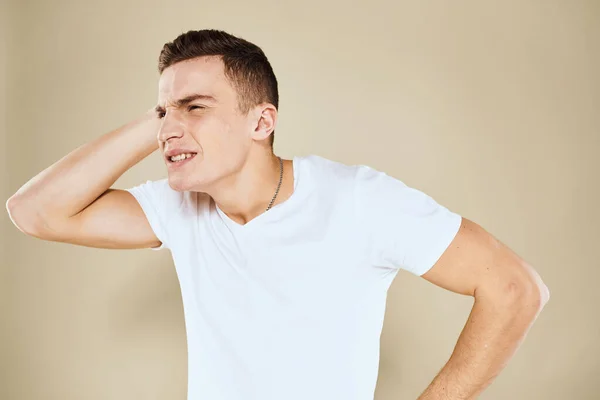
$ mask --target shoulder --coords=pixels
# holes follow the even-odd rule
[[[301,162],[301,180],[305,178],[311,182],[312,187],[322,193],[326,193],[336,197],[335,195],[344,195],[348,199],[356,200],[361,197],[385,200],[388,196],[400,197],[404,200],[416,194],[404,182],[384,172],[364,164],[352,164],[340,162],[316,155],[300,157]]]
[[[360,177],[362,169],[370,167],[362,165],[356,165],[348,164],[330,159],[317,155],[312,154],[307,156],[300,157],[303,173],[309,176],[315,181],[329,184],[348,185],[353,186],[357,178]]]
[[[133,192],[140,193],[146,196],[153,198],[162,202],[181,202],[185,194],[172,189],[169,184],[167,177],[162,179],[154,180],[149,180],[126,190]]]
[[[201,198],[203,198],[200,193],[185,191],[179,191],[175,190],[171,187],[167,178],[155,180],[148,180],[136,186],[126,189],[131,193],[141,202],[145,201],[153,206],[166,219],[182,213],[188,213],[196,209]]]

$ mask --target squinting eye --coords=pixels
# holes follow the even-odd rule
[[[193,105],[189,107],[188,108],[189,112],[190,111],[196,108],[200,109],[204,109],[207,108],[203,106]],[[165,116],[165,112],[158,112],[157,115],[158,118],[161,119]]]

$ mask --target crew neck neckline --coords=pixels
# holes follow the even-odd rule
[[[273,206],[268,210],[263,212],[244,224],[241,224],[233,220],[222,211],[214,200],[212,201],[217,212],[221,218],[227,225],[229,227],[239,232],[247,231],[274,217],[284,209],[288,207],[295,202],[298,197],[299,199],[298,191],[300,171],[301,157],[297,156],[292,157],[293,173],[293,178],[294,180],[293,185],[294,189],[291,195],[284,201]]]

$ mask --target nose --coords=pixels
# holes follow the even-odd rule
[[[162,120],[162,124],[158,133],[158,137],[159,142],[167,142],[170,138],[175,137],[181,137],[184,131],[184,127],[182,121],[178,117],[176,110],[170,110],[168,108]]]

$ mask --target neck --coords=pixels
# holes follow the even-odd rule
[[[233,220],[240,224],[245,224],[265,211],[276,192],[280,177],[280,165],[279,158],[272,153],[267,156],[249,158],[242,168],[238,171],[219,183],[219,187],[212,190],[208,193],[213,199],[220,209]],[[290,197],[293,191],[293,171],[292,160],[283,160],[283,174],[279,191],[271,207],[275,206]]]

